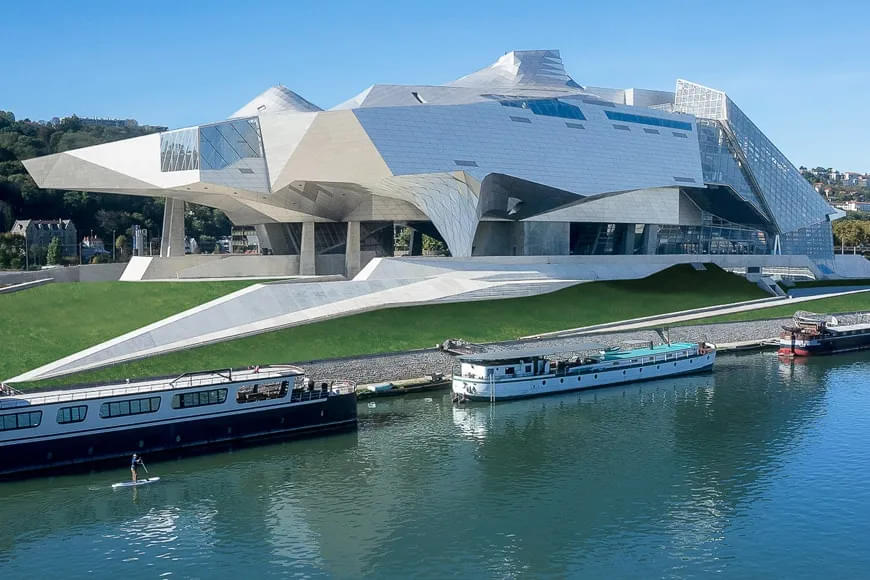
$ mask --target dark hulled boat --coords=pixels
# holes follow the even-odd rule
[[[835,317],[827,318],[821,315],[805,312],[796,312],[791,325],[784,326],[779,341],[779,354],[785,356],[807,356],[855,351],[870,348],[870,323],[862,322],[843,324]]]
[[[0,477],[25,475],[42,470],[94,464],[129,456],[135,452],[151,456],[191,449],[208,450],[236,442],[275,437],[291,437],[320,432],[355,428],[357,423],[356,398],[353,382],[341,381],[313,383],[300,368],[291,366],[270,366],[256,369],[207,371],[167,378],[28,394],[13,393],[0,396]]]

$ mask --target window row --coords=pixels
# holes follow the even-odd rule
[[[0,415],[0,431],[30,428],[38,427],[41,423],[42,411],[31,411]]]
[[[133,415],[156,412],[160,406],[160,396],[113,402],[103,403],[100,408],[100,417],[106,418]]]
[[[225,388],[173,395],[172,404],[173,409],[197,407],[208,405],[221,404],[225,402],[228,390]]]
[[[688,122],[678,121],[671,119],[632,114],[623,112],[609,111],[604,111],[608,119],[616,121],[630,122],[649,125],[665,127],[688,131],[692,131],[692,124]]]
[[[562,102],[556,99],[536,99],[534,100],[520,100],[500,101],[501,105],[508,107],[513,107],[526,109],[537,115],[556,117],[580,120],[586,120],[586,119],[579,107]]]
[[[80,422],[85,420],[87,413],[87,406],[83,405],[81,406],[65,407],[58,410],[57,417],[57,423],[62,424]]]

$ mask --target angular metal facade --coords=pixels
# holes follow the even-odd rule
[[[237,224],[364,222],[431,223],[456,257],[487,253],[578,251],[762,253],[778,251],[828,258],[833,254],[829,218],[834,212],[790,163],[724,92],[679,80],[675,92],[583,87],[568,76],[557,50],[510,52],[490,66],[443,86],[376,85],[332,109],[323,110],[283,86],[269,89],[223,121],[29,160],[24,163],[39,186],[170,197],[220,208]]]

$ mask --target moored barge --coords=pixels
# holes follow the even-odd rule
[[[795,313],[791,325],[784,326],[779,339],[779,348],[778,353],[783,356],[808,356],[856,351],[870,348],[870,323],[860,322],[844,324],[836,317],[827,317],[823,315],[807,312],[799,311]]]
[[[600,350],[596,353],[564,360],[555,358],[544,352],[527,352],[505,351],[459,356],[460,372],[453,377],[452,389],[457,400],[493,401],[537,396],[686,374],[711,370],[716,356],[715,346],[708,343],[678,343],[655,345],[649,344],[645,348]]]
[[[227,369],[184,374],[177,377],[25,394],[17,393],[0,396],[0,477],[19,476],[43,470],[100,463],[129,457],[133,453],[153,455],[193,448],[223,447],[234,442],[274,437],[291,437],[318,432],[356,428],[357,421],[356,400],[353,383],[347,381],[315,382],[306,378],[303,370],[293,366],[268,366],[242,370]]]

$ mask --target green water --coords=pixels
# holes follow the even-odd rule
[[[0,578],[61,576],[258,578],[313,577],[357,578],[606,577],[867,577],[870,564],[870,353],[783,363],[769,353],[719,359],[715,373],[521,401],[453,408],[448,393],[378,400],[374,408],[361,403],[359,432],[147,465],[162,481],[142,488],[113,491],[108,486],[130,475],[124,464],[113,471],[0,484]]]

